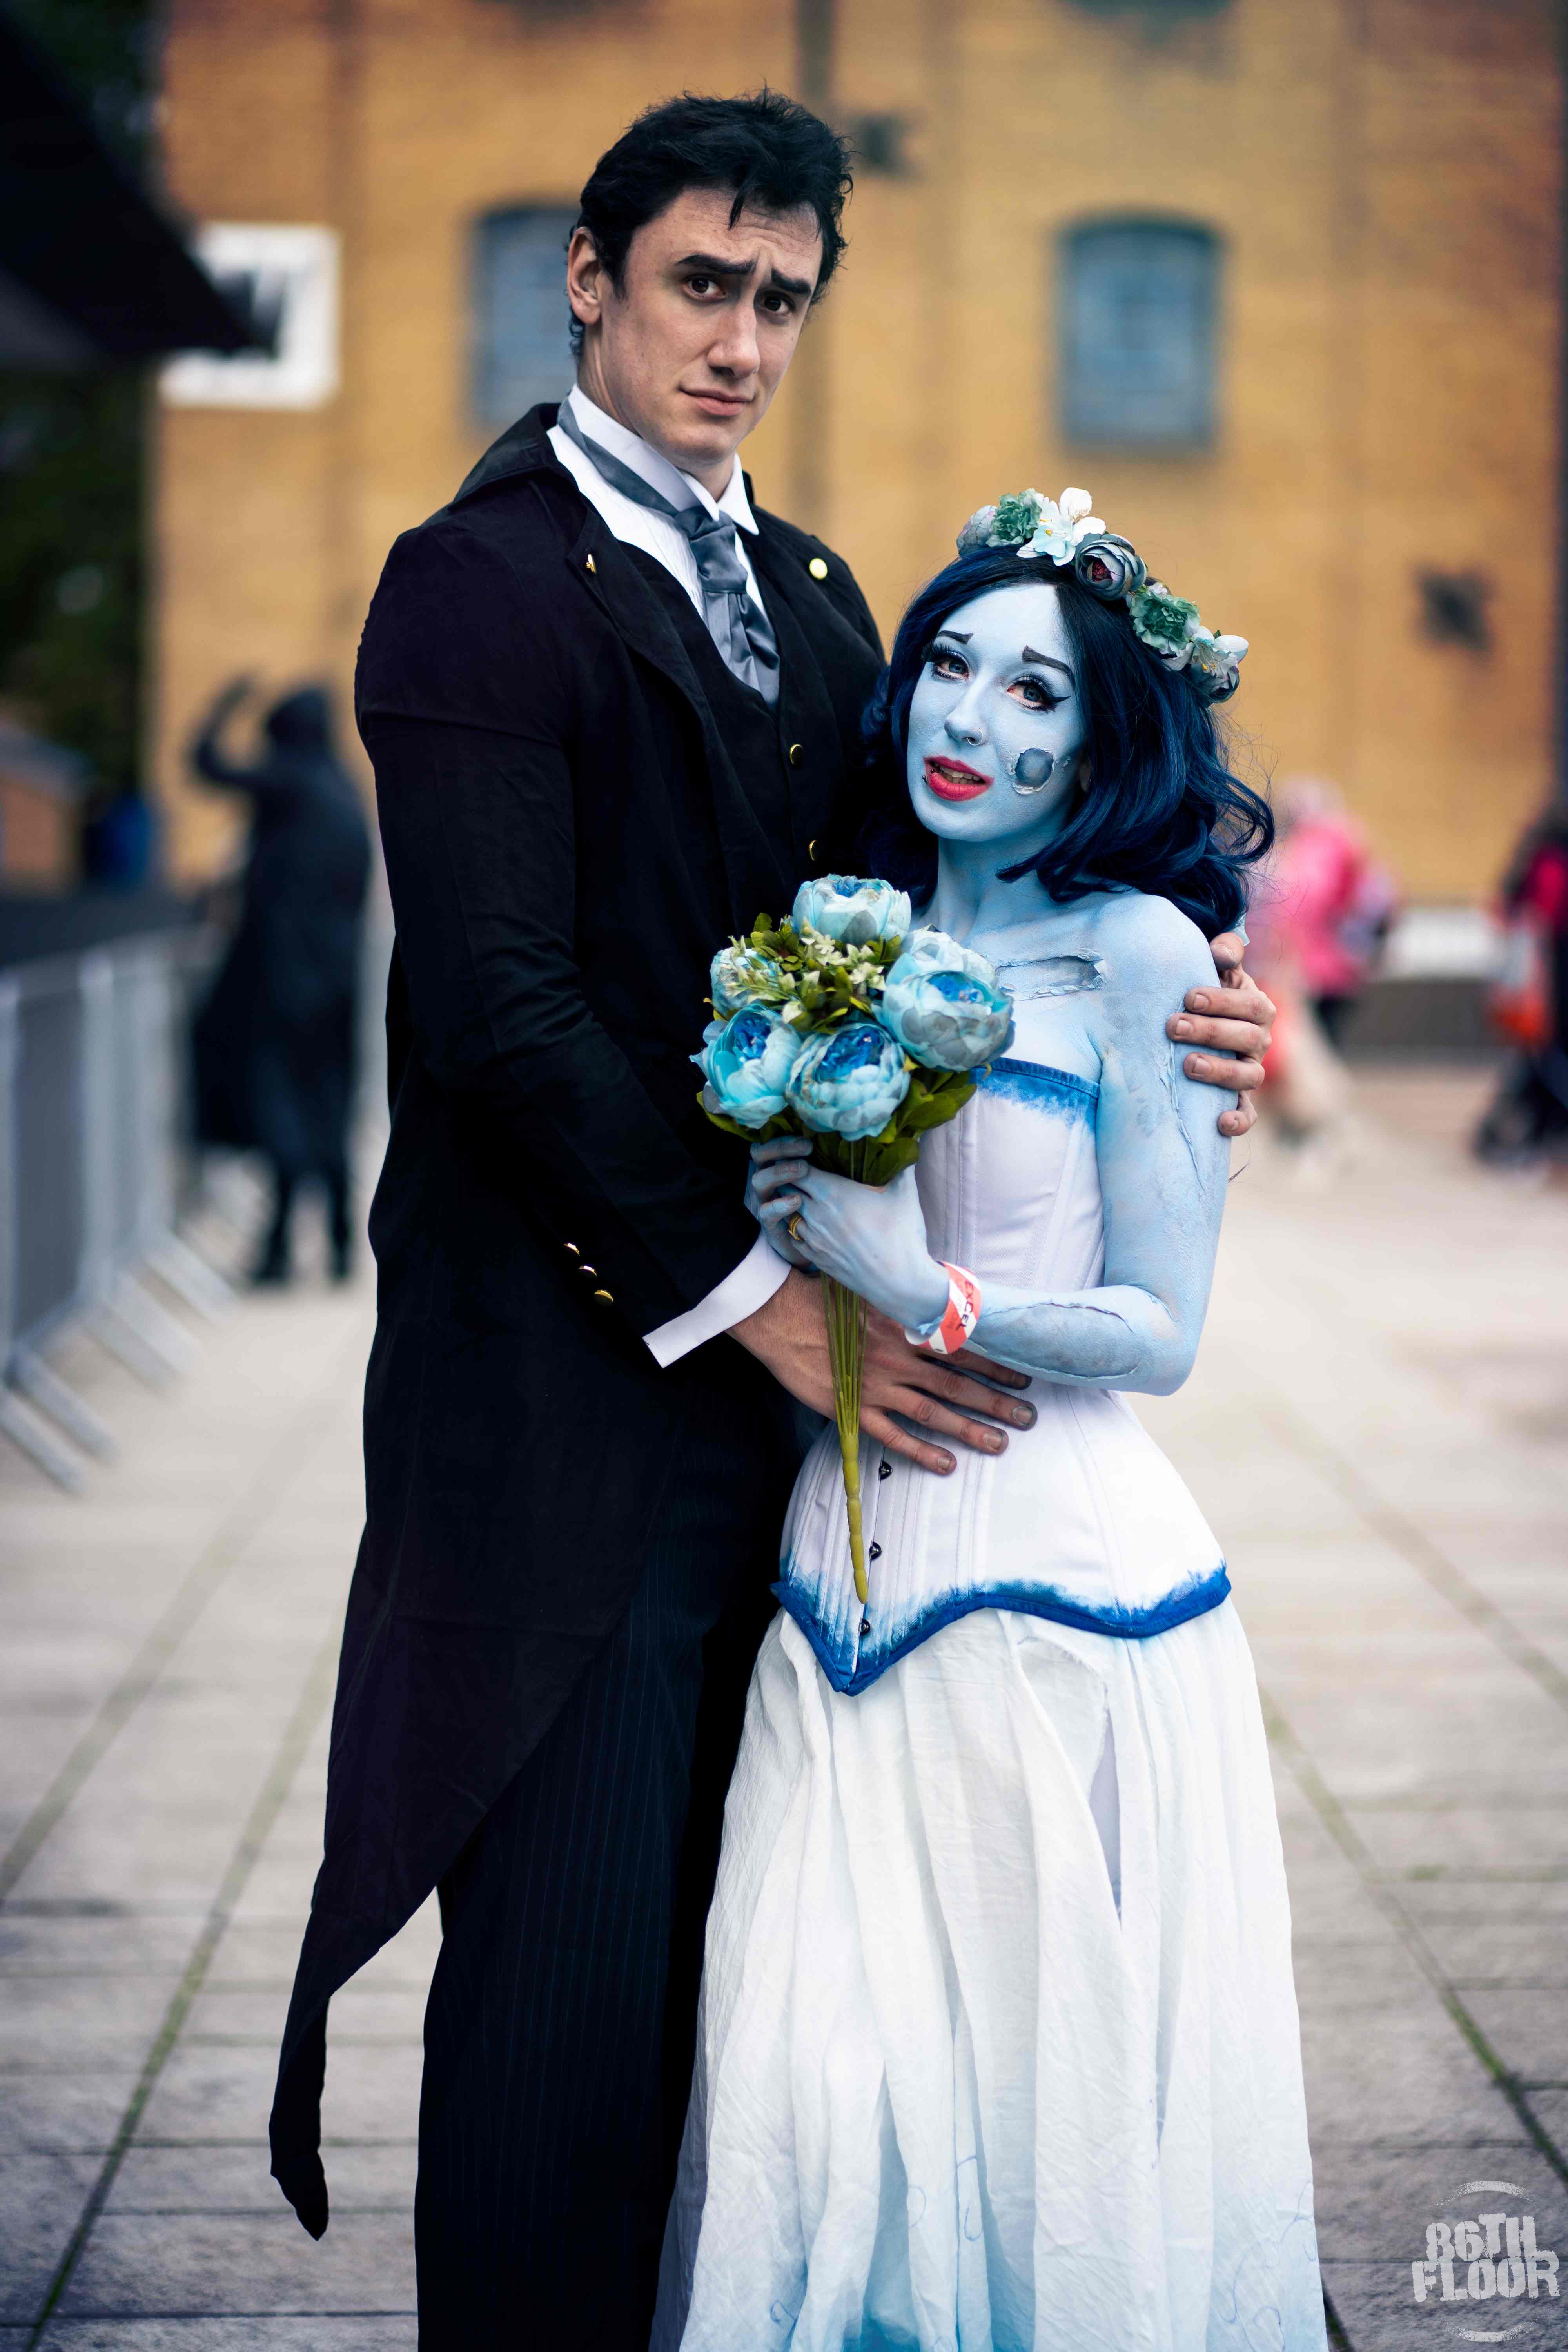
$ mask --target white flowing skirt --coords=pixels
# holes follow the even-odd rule
[[[1162,1636],[1130,1642],[988,1609],[946,1625],[853,1698],[834,1693],[795,1623],[782,1614],[764,1639],[753,1675],[708,1932],[696,2074],[663,2264],[654,2352],[1321,2352],[1325,2341],[1281,1852],[1252,1659],[1229,1601]]]

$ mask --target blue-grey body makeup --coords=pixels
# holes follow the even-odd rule
[[[954,1125],[924,1139],[919,1168],[879,1191],[793,1160],[787,1175],[758,1186],[772,1223],[799,1209],[798,1239],[808,1259],[907,1328],[931,1327],[946,1304],[945,1260],[978,1276],[983,1304],[973,1348],[1034,1376],[1040,1419],[999,1457],[964,1464],[952,1485],[986,1499],[984,1541],[964,1509],[924,1496],[930,1481],[865,1449],[861,1481],[883,1558],[872,1566],[868,1633],[848,1598],[839,1607],[836,1527],[815,1522],[797,1493],[783,1589],[787,1606],[814,1619],[846,1688],[886,1666],[892,1651],[968,1605],[1025,1606],[1129,1634],[1178,1622],[1168,1612],[1214,1607],[1226,1591],[1218,1547],[1164,1459],[1119,1400],[1121,1392],[1168,1393],[1187,1377],[1202,1329],[1225,1196],[1228,1148],[1163,1025],[1167,1007],[1215,975],[1202,933],[1167,900],[1128,889],[1052,902],[1033,875],[998,878],[1047,835],[1076,792],[1086,712],[1052,587],[1035,582],[975,596],[936,632],[910,706],[906,765],[911,805],[938,837],[938,881],[930,906],[913,913],[994,962],[1005,988],[1016,972],[1016,1033]],[[1013,772],[1032,750],[1050,756],[1055,772],[1038,795],[1017,791]],[[1085,1478],[1110,1499],[1078,1511],[1068,1490]]]

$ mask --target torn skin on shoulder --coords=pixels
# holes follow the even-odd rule
[[[1015,1000],[1036,1000],[1064,996],[1101,989],[1107,981],[1104,959],[1085,954],[1059,954],[1014,962],[999,961],[996,967]]]

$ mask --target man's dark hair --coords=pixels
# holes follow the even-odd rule
[[[732,194],[731,227],[748,206],[778,213],[810,205],[820,229],[824,251],[813,299],[820,299],[843,254],[842,214],[852,183],[848,144],[800,103],[765,88],[754,95],[726,99],[683,95],[646,110],[599,161],[581,194],[577,226],[587,230],[617,292],[623,286],[626,259],[633,236],[688,188],[711,188]],[[570,330],[573,349],[581,350],[583,325],[574,318]]]

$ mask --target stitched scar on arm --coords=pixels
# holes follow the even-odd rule
[[[991,1344],[1005,1362],[1026,1355],[1037,1369],[1048,1366],[1054,1377],[1068,1384],[1077,1381],[1091,1384],[1132,1376],[1140,1363],[1140,1341],[1125,1318],[1114,1309],[1080,1299],[1070,1303],[1047,1298],[1026,1305],[1002,1305],[984,1314],[984,1331],[977,1345]]]

